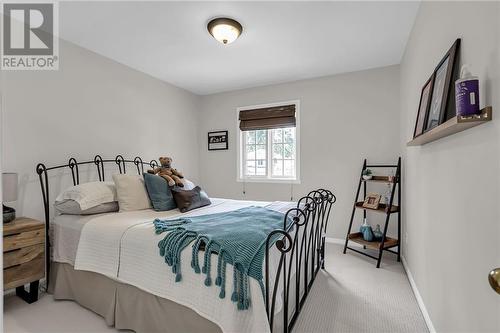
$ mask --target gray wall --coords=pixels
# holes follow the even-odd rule
[[[174,157],[174,166],[183,171],[187,177],[198,180],[198,149],[197,145],[199,97],[191,93],[156,79],[70,43],[60,41],[60,69],[56,71],[3,71],[1,88],[3,100],[2,155],[2,166],[4,171],[14,171],[19,173],[20,180],[19,197],[15,205],[19,214],[39,218],[43,216],[42,202],[38,178],[35,172],[35,163],[44,162],[47,166],[67,163],[70,155],[81,161],[92,159],[95,153],[105,158],[113,158],[118,152],[126,158],[133,158],[138,155],[148,160],[167,154]],[[60,172],[54,172],[52,182],[51,200],[62,189],[69,184],[70,177],[60,177]],[[89,169],[82,166],[82,180],[87,180],[96,175],[84,171]],[[96,169],[92,165],[90,171]]]
[[[422,2],[401,66],[401,140],[406,162],[404,182],[405,194],[405,228],[404,255],[437,332],[500,332],[500,297],[491,290],[487,282],[487,274],[490,269],[500,266],[500,230],[499,213],[500,163],[499,121],[500,101],[499,2]],[[481,106],[492,105],[494,114],[492,122],[420,147],[406,147],[406,143],[412,137],[421,88],[452,43],[458,37],[462,38],[462,63],[471,63],[473,72],[480,76],[481,94]]]
[[[261,200],[290,200],[291,192],[295,200],[316,188],[330,188],[336,195],[338,200],[332,222],[329,226],[328,237],[344,238],[348,225],[362,161],[365,157],[373,163],[395,162],[399,154],[399,65],[382,68],[276,85],[255,88],[201,97],[202,109],[200,115],[200,181],[211,196]],[[300,100],[300,126],[301,184],[285,184],[241,183],[237,182],[237,107],[293,100]],[[213,130],[225,130],[229,130],[229,151],[207,151],[206,132]],[[369,216],[369,221],[373,223],[381,222],[376,216]],[[242,195],[244,185],[246,189],[246,195]]]

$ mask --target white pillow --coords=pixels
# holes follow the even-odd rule
[[[140,210],[152,208],[146,189],[144,182],[143,177],[139,175],[116,174],[112,176],[115,183],[120,212],[125,211]]]
[[[56,202],[61,202],[67,200],[73,200],[80,205],[81,210],[86,210],[104,203],[117,201],[117,193],[113,182],[102,182],[98,181],[94,182],[85,183],[71,187],[62,192],[56,199]]]
[[[84,210],[82,210],[77,202],[73,200],[65,200],[63,201],[58,201],[54,204],[54,208],[61,214],[72,215],[90,215],[106,213],[115,212],[119,212],[119,206],[117,201],[110,202],[101,204],[91,208]]]
[[[194,189],[196,185],[192,182],[186,178],[182,178],[181,181],[184,185],[185,186],[179,189],[187,190],[191,190]]]

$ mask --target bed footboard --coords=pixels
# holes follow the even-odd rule
[[[266,311],[272,333],[276,326],[282,326],[285,333],[291,331],[309,294],[319,270],[324,269],[325,251],[325,235],[332,206],[336,199],[331,191],[320,189],[311,192],[299,200],[296,207],[289,210],[285,215],[283,229],[276,230],[268,235],[266,243],[265,266],[265,295]],[[279,259],[276,271],[270,270],[270,251],[279,251]],[[281,325],[276,325],[274,315],[281,312],[282,321]],[[278,310],[278,302],[281,297],[281,302]],[[280,238],[275,243],[276,237]]]

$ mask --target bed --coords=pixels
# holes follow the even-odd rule
[[[50,167],[38,163],[36,170],[40,178],[46,220],[47,252],[47,277],[48,291],[53,293],[55,299],[70,299],[103,316],[107,323],[119,329],[130,329],[139,332],[291,332],[317,275],[324,263],[325,232],[335,196],[328,190],[315,190],[296,202],[274,202],[248,201],[212,198],[210,205],[184,213],[174,210],[159,212],[150,209],[137,211],[91,215],[58,215],[51,220],[48,173],[52,170],[69,168],[74,186],[80,183],[79,166],[87,164],[95,165],[99,181],[105,181],[104,164],[115,164],[119,173],[125,173],[127,166],[139,174],[144,173],[144,167],[157,167],[157,161],[146,163],[138,157],[129,161],[119,155],[114,159],[102,159],[98,154],[92,161],[78,162],[72,157],[67,164]],[[233,211],[250,206],[261,207],[282,213],[285,221],[292,221],[269,233],[265,248],[265,258],[262,265],[264,276],[262,290],[257,280],[249,279],[251,305],[245,310],[238,310],[228,296],[220,299],[218,289],[213,286],[204,286],[203,276],[190,269],[184,269],[182,281],[176,284],[175,276],[158,253],[158,243],[164,235],[155,234],[153,222],[155,218],[166,219],[184,217],[204,216],[209,214]],[[213,266],[217,263],[217,253],[210,252],[209,259]],[[189,262],[190,248],[181,253],[184,262]],[[197,255],[205,256],[203,247]],[[226,274],[230,274],[231,268],[228,264]],[[277,241],[269,242],[273,236]]]

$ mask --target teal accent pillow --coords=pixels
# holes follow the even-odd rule
[[[159,176],[147,173],[143,173],[146,188],[148,195],[153,207],[157,211],[165,211],[173,209],[177,207],[173,195],[169,186],[166,180]]]

